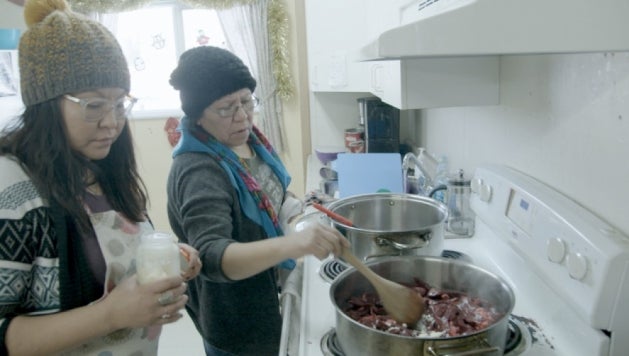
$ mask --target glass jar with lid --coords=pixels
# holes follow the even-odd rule
[[[170,277],[179,276],[181,272],[180,261],[180,253],[176,238],[170,234],[161,232],[154,232],[142,236],[140,244],[138,248],[136,260],[136,266],[139,283],[143,284],[154,282],[158,280]]]

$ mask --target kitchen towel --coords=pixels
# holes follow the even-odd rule
[[[403,179],[401,157],[400,153],[340,153],[335,162],[335,167],[338,173],[339,197],[342,198],[354,195],[381,192],[403,193]]]

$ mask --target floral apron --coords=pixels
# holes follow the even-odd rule
[[[120,214],[112,210],[100,213],[94,213],[88,212],[102,252],[106,263],[106,285],[103,297],[92,303],[97,303],[104,299],[113,288],[123,280],[136,272],[135,255],[141,236],[154,230],[147,221],[137,224],[130,221]],[[118,356],[152,356],[157,355],[158,342],[161,331],[161,326],[152,326],[143,328],[128,328],[119,330],[102,337],[92,340],[70,351],[62,354],[65,355]]]

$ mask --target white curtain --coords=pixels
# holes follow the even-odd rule
[[[256,94],[259,98],[261,103],[258,114],[258,120],[257,124],[273,145],[278,152],[284,152],[287,148],[282,118],[282,104],[277,92],[276,80],[273,74],[271,50],[267,26],[268,0],[261,0],[249,5],[239,6],[222,10],[217,10],[229,48],[244,61],[251,71],[257,82]]]

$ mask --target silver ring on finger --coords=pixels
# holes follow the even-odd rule
[[[168,291],[168,292],[161,293],[158,298],[158,303],[162,306],[164,306],[170,304],[174,302],[174,295],[172,291]]]
[[[161,317],[161,319],[168,319],[172,316],[169,314],[163,314]]]

